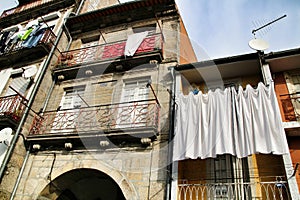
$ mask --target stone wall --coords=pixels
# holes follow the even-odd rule
[[[167,150],[159,145],[154,143],[152,147],[137,150],[129,149],[100,150],[96,152],[86,151],[78,152],[68,152],[64,151],[60,152],[39,152],[35,154],[31,154],[29,158],[22,178],[15,199],[29,200],[38,198],[38,197],[44,189],[43,196],[49,198],[59,195],[59,191],[45,192],[45,189],[50,182],[66,172],[73,170],[85,168],[96,169],[107,174],[109,176],[119,185],[126,199],[163,199],[165,190],[166,164],[166,160]],[[55,160],[54,158],[54,154],[56,154]]]

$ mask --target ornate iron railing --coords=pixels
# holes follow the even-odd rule
[[[295,121],[300,119],[300,115],[299,111],[300,103],[299,104],[300,96],[300,92],[296,92],[296,93],[287,94],[283,94],[278,97],[280,97],[280,101],[279,103],[282,107],[284,114],[285,115],[283,117],[285,121]],[[298,104],[298,109],[297,107]]]
[[[37,7],[44,4],[52,1],[54,2],[54,0],[41,0],[39,1],[34,1],[24,5],[16,7],[17,8],[8,9],[10,10],[5,10],[0,17],[1,18],[5,17],[9,15],[16,14],[29,9]]]
[[[39,41],[38,44],[41,44],[49,46],[50,49],[55,42],[56,36],[51,29],[47,29],[43,34],[43,35]],[[2,55],[6,54],[10,54],[10,53],[18,51],[22,49],[26,49],[26,47],[22,46],[22,45],[24,41],[18,41],[17,43],[10,46],[5,47],[5,48],[3,52],[4,53],[0,53]],[[33,46],[32,48],[34,48]]]
[[[253,199],[268,200],[289,200],[290,198],[288,189],[287,182],[283,181],[276,182],[262,182],[240,183],[214,183],[192,184],[178,184],[177,199],[184,200],[217,200],[221,199],[240,200],[249,200]]]
[[[90,47],[77,49],[65,52],[63,52],[58,61],[57,66],[60,67],[69,67],[80,64],[89,63],[106,60],[119,58],[124,56],[124,52],[126,43],[126,39],[121,41],[118,41],[110,43],[103,44]],[[163,49],[163,44],[161,32],[156,34],[152,34],[145,38],[134,55],[138,55],[143,53],[147,53]]]
[[[18,95],[12,95],[10,96],[4,97],[0,97],[0,114],[1,118],[9,118],[17,122],[19,121],[21,117],[24,112],[25,108],[25,106],[28,102],[28,100],[27,100],[22,97]]]
[[[106,131],[115,131],[136,128],[155,128],[157,131],[158,123],[159,107],[154,100],[149,100],[145,101],[137,101],[126,103],[103,105],[56,111],[51,111],[43,113],[41,116],[36,116],[31,127],[30,135],[36,135],[62,133],[78,133]]]

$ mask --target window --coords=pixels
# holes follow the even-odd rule
[[[124,81],[123,86],[121,99],[121,103],[118,110],[118,115],[117,124],[118,128],[137,127],[145,126],[145,122],[148,109],[147,102],[142,101],[148,99],[149,92],[149,88],[146,87],[146,86],[148,82],[149,78],[144,78],[142,79],[128,80]]]
[[[97,0],[88,0],[87,3],[87,12],[92,11],[97,9],[99,1]]]
[[[156,32],[156,24],[151,24],[147,25],[134,27],[132,28],[133,32],[134,33],[138,33],[148,31],[148,34],[155,34]]]
[[[83,38],[81,39],[82,43],[81,48],[91,47],[92,46],[98,45],[99,39],[100,39],[100,35],[96,35],[94,36]]]
[[[123,89],[122,94],[122,102],[126,102],[135,101],[145,100],[148,98],[149,90],[146,86],[149,80],[150,79],[142,79],[138,80],[134,80],[124,81]]]
[[[207,166],[209,177],[208,177],[212,185],[214,185],[213,192],[210,194],[213,199],[231,199],[235,195],[244,193],[242,191],[238,191],[235,187],[234,183],[242,183],[243,181],[247,181],[249,176],[248,171],[248,165],[247,158],[240,159],[235,157],[231,155],[218,155],[216,158],[208,159],[209,161],[207,164]]]
[[[291,76],[292,80],[292,81],[294,85],[295,92],[300,92],[300,75],[293,75]]]
[[[30,79],[26,79],[21,76],[21,74],[16,75],[18,76],[13,76],[11,81],[10,86],[20,93],[20,94],[24,96],[29,85],[30,81]],[[14,95],[17,93],[14,91],[10,88],[9,87],[5,95],[6,96]]]
[[[80,87],[69,88],[65,89],[64,95],[62,98],[60,105],[60,109],[72,109],[81,107],[82,103],[83,105],[83,102],[84,88],[85,90],[84,86],[80,86]]]
[[[59,133],[70,132],[74,132],[78,126],[79,109],[83,104],[83,98],[85,87],[83,86],[77,86],[79,87],[67,88],[66,88],[63,96],[60,103],[60,106],[53,122],[52,125],[51,133],[56,133],[61,132]]]

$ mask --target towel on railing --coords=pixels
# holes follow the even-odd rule
[[[128,36],[126,43],[124,55],[127,56],[133,56],[138,48],[141,44],[145,38],[148,34],[147,30],[146,32],[136,33]]]

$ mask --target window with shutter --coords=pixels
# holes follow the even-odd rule
[[[13,78],[10,84],[10,86],[20,93],[20,94],[24,96],[29,85],[30,79],[26,79],[21,76],[19,76],[14,78]],[[10,88],[9,88],[6,93],[5,96],[15,95],[17,93],[14,91]]]

